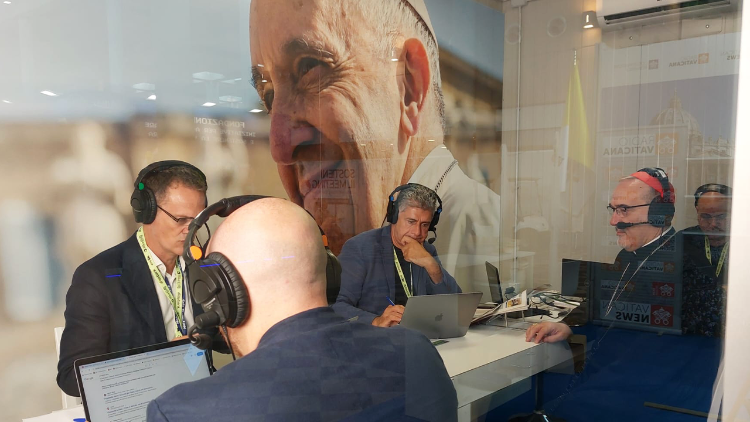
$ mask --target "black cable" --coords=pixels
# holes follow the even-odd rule
[[[222,329],[228,346],[234,362],[235,360],[236,362],[236,357],[228,335],[228,331],[227,330],[226,325],[222,325],[221,328]]]

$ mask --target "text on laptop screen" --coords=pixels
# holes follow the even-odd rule
[[[145,421],[148,403],[175,385],[207,377],[209,373],[205,352],[189,344],[183,344],[175,347],[166,348],[84,365],[79,368],[82,388],[91,422],[138,421]]]

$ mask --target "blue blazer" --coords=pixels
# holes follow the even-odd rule
[[[358,317],[358,321],[371,324],[374,318],[381,315],[389,303],[386,297],[395,298],[395,262],[393,256],[393,244],[391,238],[391,225],[367,231],[347,240],[338,258],[342,266],[341,287],[337,300],[333,307],[335,311],[346,318]],[[441,268],[443,276],[440,284],[433,283],[425,269],[416,265],[412,265],[414,295],[423,295],[457,293],[462,292],[455,280],[442,266],[434,246],[426,242],[422,245],[437,261]]]
[[[458,404],[455,389],[436,348],[420,333],[401,327],[383,328],[348,322],[327,306],[305,311],[278,322],[265,333],[254,351],[222,368],[211,377],[177,385],[148,404],[148,422],[191,422],[286,421],[321,422],[330,421],[456,421]]]

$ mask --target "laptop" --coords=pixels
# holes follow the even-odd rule
[[[498,268],[489,262],[486,261],[485,263],[491,297],[493,302],[497,304],[504,302],[504,300],[501,286],[499,272]]]
[[[92,422],[105,422],[146,420],[148,403],[175,385],[208,377],[210,373],[206,352],[191,345],[188,339],[176,341],[95,356],[76,360],[74,364],[76,376],[87,421]]]
[[[461,337],[465,335],[469,327],[482,295],[481,291],[468,293],[447,294],[414,296],[408,299],[400,325],[420,332],[431,339]]]

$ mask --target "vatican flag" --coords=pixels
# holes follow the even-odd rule
[[[577,63],[574,63],[570,78],[567,98],[562,123],[561,136],[558,154],[561,168],[560,191],[564,192],[567,184],[567,172],[569,161],[580,163],[586,169],[593,169],[594,163],[594,152],[593,147],[590,143],[583,95]]]

